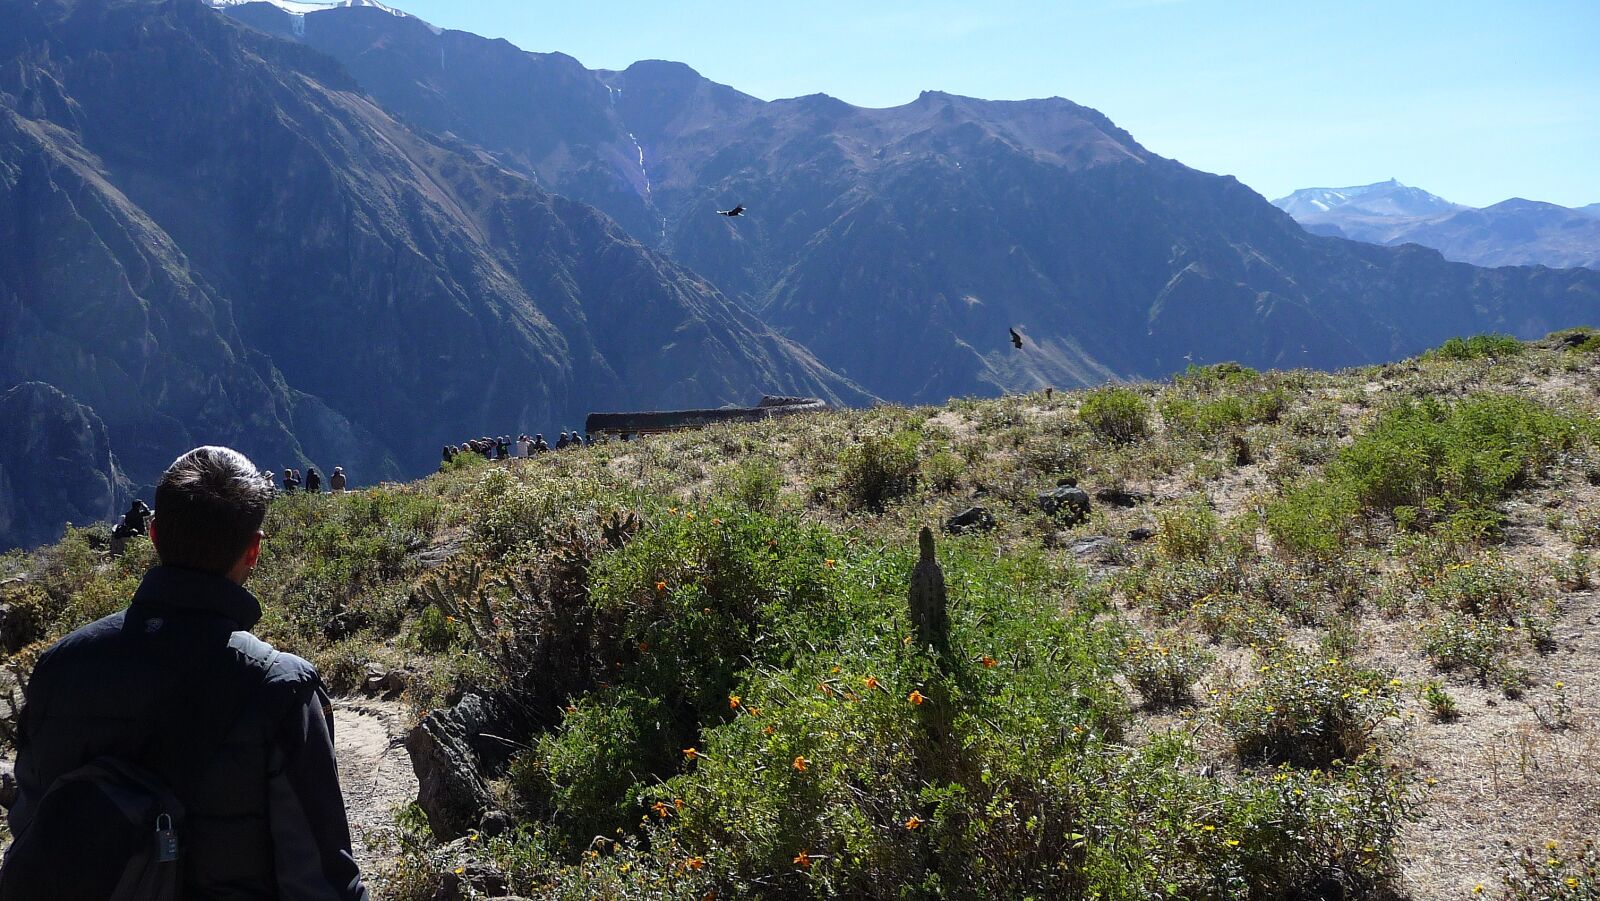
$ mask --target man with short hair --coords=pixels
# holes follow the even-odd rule
[[[333,752],[331,704],[314,668],[304,660],[279,652],[247,632],[262,616],[259,601],[242,586],[258,563],[271,488],[245,456],[225,447],[200,447],[177,458],[159,482],[150,534],[160,562],[146,573],[128,608],[67,635],[39,658],[28,684],[18,726],[16,769],[19,793],[8,819],[20,846],[56,779],[99,759],[125,760],[163,778],[186,811],[179,838],[182,896],[193,899],[364,901],[368,897],[355,861]]]

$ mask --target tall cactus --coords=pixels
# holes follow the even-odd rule
[[[912,574],[909,598],[910,615],[918,647],[925,649],[931,648],[938,652],[941,669],[949,666],[949,624],[946,587],[943,572],[936,558],[933,533],[925,526],[919,534],[920,558]]]

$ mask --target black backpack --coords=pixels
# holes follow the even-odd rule
[[[180,798],[212,762],[249,699],[263,681],[270,661],[254,661],[234,684],[231,708],[204,724],[194,721],[173,725],[183,707],[176,697],[163,708],[170,713],[155,725],[144,746],[153,752],[164,747],[171,753],[162,774],[120,757],[100,757],[57,778],[40,798],[31,820],[7,851],[0,872],[0,901],[175,901],[181,896],[185,807]]]

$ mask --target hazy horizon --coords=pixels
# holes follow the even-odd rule
[[[437,25],[507,40],[528,51],[568,53],[592,68],[616,69],[649,58],[682,61],[712,79],[767,100],[822,92],[867,107],[898,106],[929,89],[999,100],[1060,96],[1100,110],[1153,151],[1206,171],[1235,176],[1271,200],[1300,188],[1360,185],[1395,178],[1460,203],[1483,207],[1515,196],[1578,207],[1600,201],[1600,168],[1592,164],[1600,139],[1600,57],[1591,44],[1600,27],[1600,4],[1553,0],[1513,10],[1491,3],[1417,3],[1398,8],[1367,0],[1323,8],[1200,0],[1001,0],[981,10],[944,0],[929,3],[887,2],[868,7],[828,0],[809,4],[738,7],[698,0],[668,8],[626,0],[601,8],[561,9],[510,0],[398,0],[397,6]]]

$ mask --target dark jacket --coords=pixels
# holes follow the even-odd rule
[[[128,609],[73,632],[41,656],[29,681],[20,720],[16,769],[20,795],[9,816],[13,835],[26,829],[38,800],[57,777],[104,755],[122,757],[161,773],[174,754],[150,734],[196,733],[195,722],[215,725],[209,731],[226,736],[215,756],[177,789],[189,812],[184,837],[184,896],[191,901],[263,901],[270,899],[364,901],[368,896],[353,858],[334,755],[331,706],[312,665],[277,651],[245,632],[260,620],[261,608],[252,594],[225,578],[183,569],[157,567],[148,572]]]

